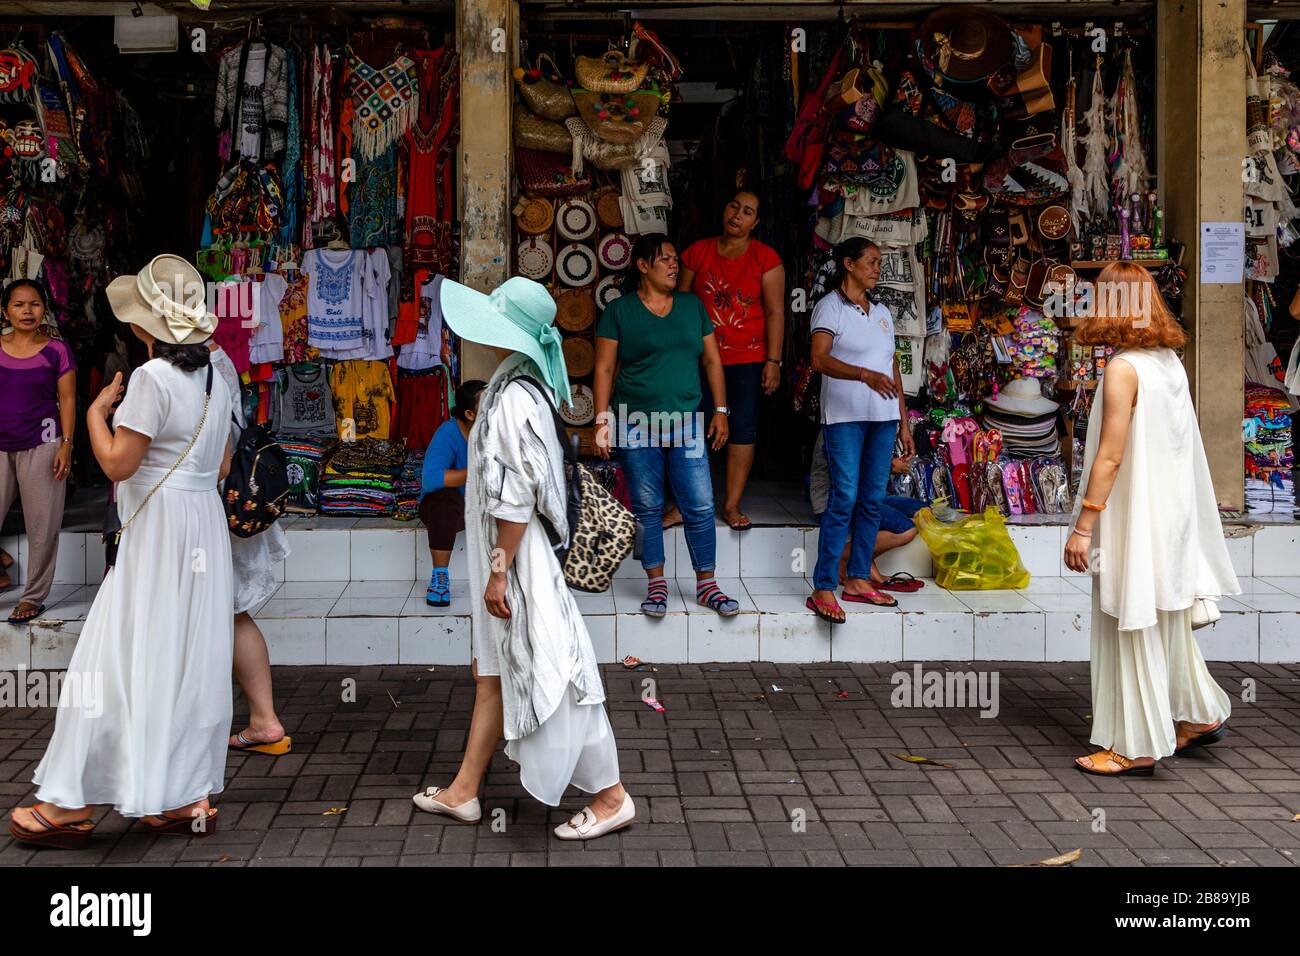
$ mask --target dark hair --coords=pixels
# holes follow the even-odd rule
[[[473,409],[479,393],[487,386],[487,382],[475,379],[463,382],[455,389],[452,413],[454,417],[462,421],[466,421],[466,414]]]
[[[173,344],[154,339],[152,351],[153,357],[169,362],[182,371],[194,371],[208,366],[211,360],[207,341],[200,343],[185,345]]]
[[[638,289],[641,279],[641,274],[637,266],[638,261],[645,261],[650,265],[659,256],[664,246],[675,246],[672,240],[664,234],[647,233],[639,236],[633,244],[629,258],[629,266],[624,276],[623,294],[631,294]]]
[[[854,236],[843,240],[835,245],[832,253],[835,264],[835,273],[826,286],[826,294],[836,291],[841,287],[847,275],[843,262],[847,259],[855,261],[860,258],[870,249],[879,249],[878,245],[872,240],[859,236]]]
[[[14,291],[21,287],[29,287],[35,290],[41,299],[42,306],[48,311],[50,304],[50,296],[44,284],[38,279],[18,278],[10,282],[4,287],[3,292],[0,296],[0,310],[7,310]]]

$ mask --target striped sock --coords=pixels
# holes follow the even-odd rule
[[[647,595],[641,606],[642,611],[662,613],[666,611],[669,592],[668,584],[665,577],[650,578],[647,583]]]
[[[728,616],[737,612],[739,607],[738,603],[726,595],[717,584],[715,579],[697,580],[697,602],[717,612]]]

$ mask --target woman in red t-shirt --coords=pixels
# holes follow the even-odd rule
[[[739,190],[724,209],[722,235],[693,243],[681,257],[678,291],[693,292],[702,300],[714,326],[726,380],[726,394],[730,401],[726,488],[723,515],[729,526],[738,531],[751,528],[751,522],[740,510],[741,499],[752,467],[760,396],[772,394],[779,385],[784,327],[784,268],[775,250],[750,235],[758,221],[759,198],[751,191]],[[674,507],[664,522],[668,527],[681,519]],[[711,398],[706,387],[705,400],[712,410]]]

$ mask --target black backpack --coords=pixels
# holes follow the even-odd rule
[[[245,428],[232,454],[231,467],[223,488],[222,498],[230,533],[241,538],[249,538],[265,530],[283,513],[290,490],[286,457],[282,448],[273,438],[269,422]]]

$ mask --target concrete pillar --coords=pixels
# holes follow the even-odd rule
[[[1184,265],[1188,273],[1183,306],[1190,333],[1186,362],[1217,499],[1221,505],[1241,510],[1244,505],[1244,476],[1241,431],[1244,403],[1244,329],[1242,285],[1201,284],[1199,277],[1199,223],[1243,220],[1242,163],[1246,144],[1245,93],[1246,55],[1244,41],[1246,0],[1170,0],[1157,4],[1157,66],[1158,177],[1165,205],[1167,234],[1187,244]]]
[[[459,164],[461,240],[461,282],[486,293],[509,276],[511,143],[512,68],[518,33],[518,3],[513,0],[456,0],[457,47],[460,54],[460,143]],[[461,379],[488,378],[497,364],[487,349],[471,343],[462,343]]]

